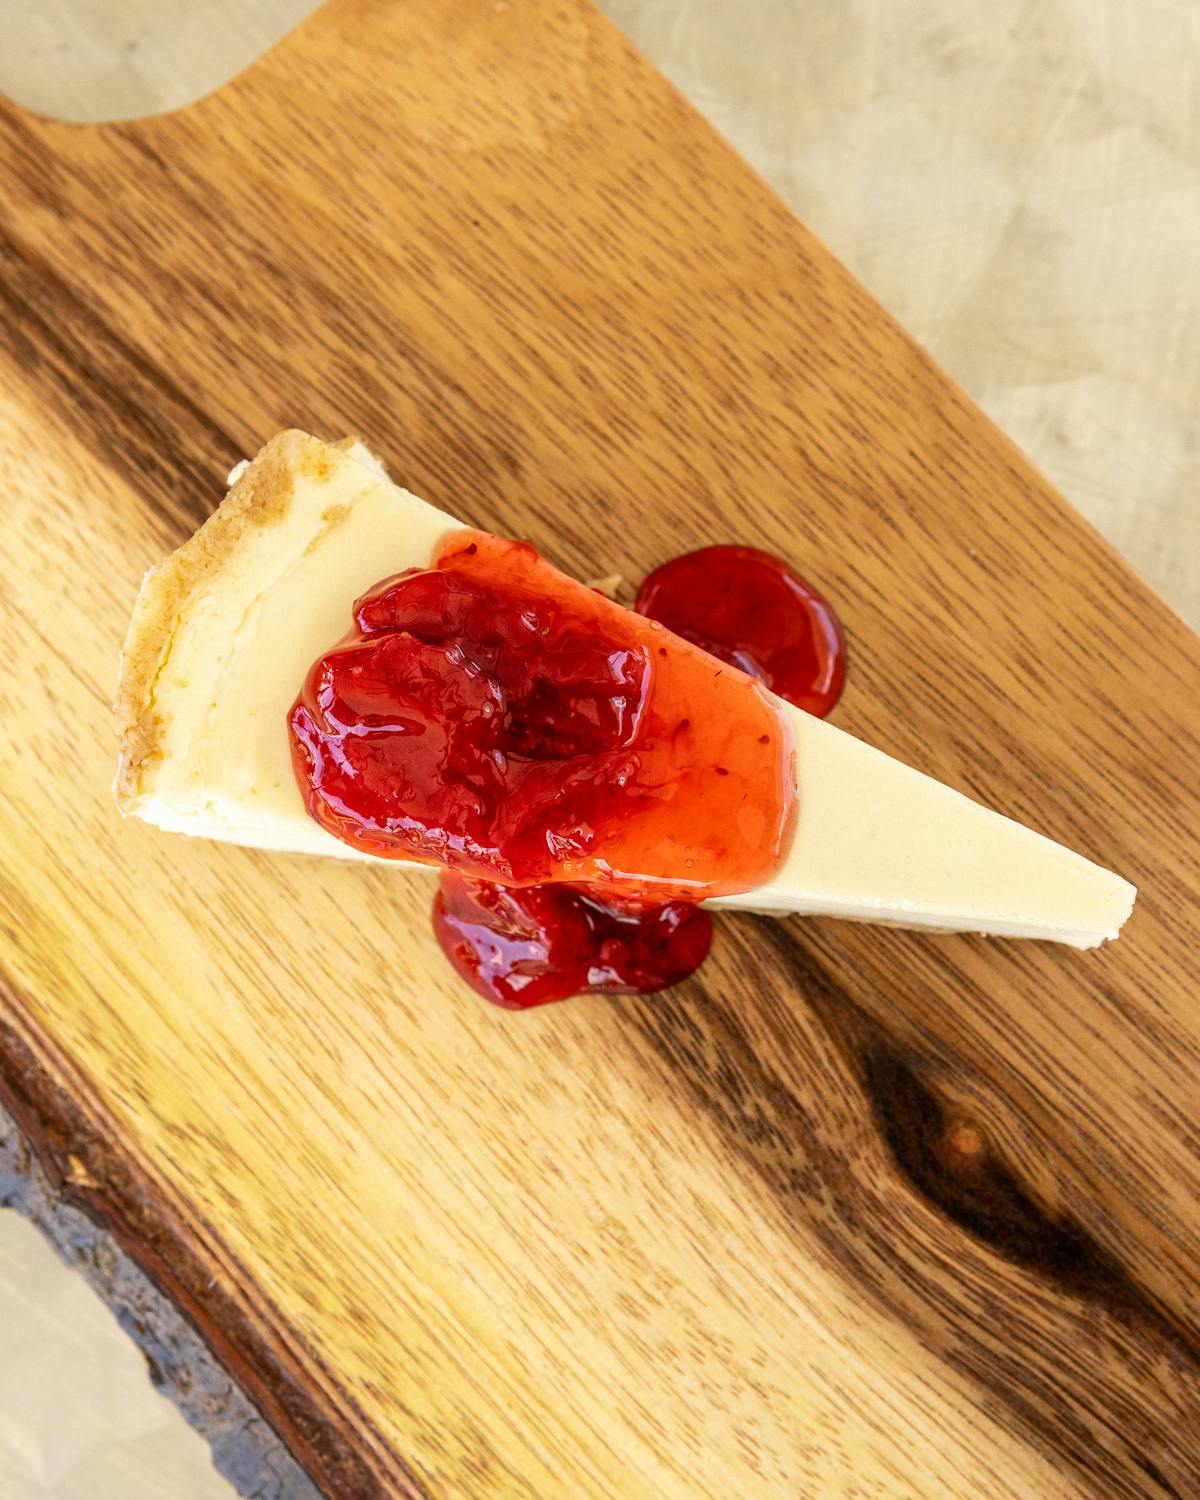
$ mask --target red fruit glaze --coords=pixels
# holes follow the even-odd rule
[[[755,681],[555,570],[528,544],[458,530],[447,536],[431,569],[411,569],[386,580],[357,602],[351,635],[313,665],[289,719],[295,769],[310,812],[328,831],[364,852],[450,867],[466,875],[515,887],[561,881],[604,885],[602,894],[662,901],[685,894],[692,900],[753,888],[768,879],[786,846],[794,803],[788,730]]]
[[[750,546],[711,546],[676,557],[650,574],[640,587],[634,609],[723,660],[761,679],[772,691],[818,717],[828,714],[842,692],[846,668],[846,648],[840,625],[830,605],[784,561]]]
[[[596,892],[561,883],[511,889],[444,871],[434,906],[434,932],[453,967],[483,997],[507,1009],[527,1009],[584,992],[651,993],[682,981],[705,960],[711,941],[711,919],[707,911],[682,899],[652,908],[603,900]]]

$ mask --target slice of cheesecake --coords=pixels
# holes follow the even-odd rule
[[[292,768],[287,716],[311,664],[345,635],[353,602],[386,575],[430,564],[461,523],[391,483],[373,456],[358,442],[329,445],[295,430],[275,437],[252,462],[235,470],[229,495],[198,533],[145,576],[126,641],[116,710],[122,741],[115,791],[120,810],[168,830],[280,851],[374,860],[326,831],[308,814]],[[1049,939],[1087,948],[1118,934],[1136,895],[1129,882],[775,697],[771,699],[792,738],[799,807],[785,854],[766,883],[713,904],[769,911],[819,914],[906,926]]]

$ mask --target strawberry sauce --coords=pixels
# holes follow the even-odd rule
[[[695,903],[764,884],[783,857],[796,811],[788,723],[750,674],[799,690],[803,665],[787,656],[785,597],[807,588],[790,570],[770,598],[770,631],[749,630],[740,647],[729,636],[738,617],[753,625],[755,610],[731,607],[729,558],[709,586],[708,639],[686,619],[667,564],[646,581],[634,614],[557,571],[529,545],[461,529],[446,536],[431,567],[390,576],[355,603],[350,633],[313,665],[288,719],[293,763],[310,814],[334,836],[369,854],[438,866],[444,871],[434,910],[435,934],[456,969],[478,992],[501,1006],[519,1010],[587,991],[648,994],[691,974],[708,952],[712,920]],[[842,678],[830,657],[837,624],[824,605],[833,634],[804,634],[802,649],[818,665],[811,701],[824,702]],[[746,554],[746,586],[763,598],[763,554],[733,547],[704,552]]]
[[[482,996],[507,1009],[524,1009],[587,992],[647,994],[685,980],[703,961],[711,944],[712,924],[708,911],[687,900],[648,904],[603,898],[596,887],[553,883],[512,889],[445,871],[434,904],[434,932],[451,964]]]
[[[846,653],[843,634],[834,612],[822,596],[788,564],[766,552],[742,545],[709,546],[674,558],[651,573],[642,584],[634,606],[637,611],[662,622],[676,634],[763,681],[772,691],[815,716],[826,717],[839,698],[845,681]]]

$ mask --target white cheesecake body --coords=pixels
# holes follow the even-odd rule
[[[1116,936],[1133,907],[1136,891],[1128,881],[1023,825],[997,813],[831,725],[787,704],[780,704],[792,724],[800,802],[795,831],[782,865],[770,883],[751,893],[725,898],[720,905],[760,910],[817,914],[903,926],[1053,940],[1087,948]]]
[[[234,470],[234,485],[220,508],[185,546],[145,574],[126,641],[117,709],[123,740],[115,790],[121,810],[167,830],[281,851],[370,859],[329,834],[306,813],[292,769],[285,721],[310,665],[348,632],[353,601],[387,574],[430,563],[440,539],[460,523],[392,484],[362,444],[330,445],[296,431],[277,436],[253,462]]]
[[[433,562],[440,540],[463,524],[397,487],[361,443],[330,445],[297,431],[274,437],[253,462],[237,467],[227,499],[192,539],[145,576],[127,638],[117,708],[122,746],[115,791],[121,810],[167,830],[273,850],[358,859],[414,871],[428,868],[364,855],[327,833],[308,815],[292,770],[285,719],[311,663],[347,633],[353,601],[386,575]],[[1131,909],[1136,891],[1120,877],[775,697],[794,741],[799,810],[791,843],[769,883],[713,904],[759,910],[818,914],[905,926],[1048,939],[1086,948],[1116,935]]]

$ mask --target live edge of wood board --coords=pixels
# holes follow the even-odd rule
[[[1200,1494],[1200,1168],[1196,1119],[1200,650],[1192,637],[588,3],[335,0],[233,84],[175,115],[80,129],[0,106],[0,481],[3,498],[0,1007],[4,1090],[64,1191],[109,1223],[195,1321],[331,1497],[728,1496],[1180,1497]],[[426,888],[397,875],[186,841],[118,820],[110,795],[114,662],[140,572],[205,517],[233,461],[293,423],[330,437],[361,432],[409,487],[476,525],[532,538],[572,572],[638,574],[684,547],[747,540],[793,557],[838,605],[850,636],[853,674],[838,723],[1136,880],[1142,896],[1121,940],[1094,951],[752,917],[723,920],[713,959],[696,981],[654,1000],[576,1003],[517,1018],[484,1007],[444,972],[427,928]]]

